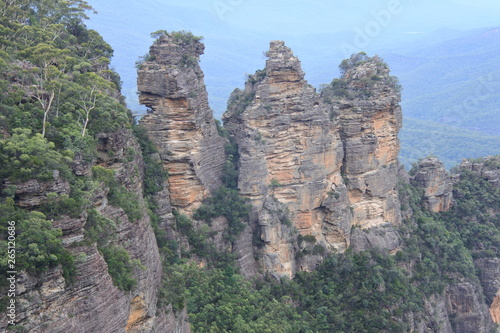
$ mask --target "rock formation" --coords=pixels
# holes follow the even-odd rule
[[[398,179],[424,189],[423,206],[434,213],[448,210],[452,202],[452,181],[441,163],[435,158],[427,158],[419,162],[411,177],[398,165],[397,157],[399,150],[398,132],[401,127],[400,97],[398,84],[380,58],[358,54],[342,63],[343,76],[327,86],[319,93],[305,80],[300,61],[282,41],[271,41],[265,68],[248,77],[244,90],[237,89],[232,93],[223,121],[238,147],[238,192],[251,203],[250,222],[234,241],[224,239],[224,231],[229,228],[229,220],[222,216],[212,218],[208,235],[218,251],[232,251],[246,277],[268,272],[278,278],[314,269],[327,253],[345,251],[349,246],[356,252],[378,247],[394,255],[403,244],[399,228],[403,216],[412,224],[412,208],[407,207],[402,215],[398,192]],[[76,156],[72,165],[75,176],[90,176],[93,164],[113,171],[116,181],[136,196],[141,212],[137,221],[132,221],[123,209],[109,204],[107,184],[101,183],[94,191],[88,207],[116,224],[112,244],[121,246],[138,265],[132,272],[137,284],[130,292],[124,292],[114,285],[106,261],[95,243],[85,242],[86,212],[77,217],[62,216],[52,223],[63,231],[63,243],[77,260],[77,274],[74,284],[67,285],[60,267],[49,270],[36,278],[24,272],[19,273],[18,322],[31,332],[190,332],[186,310],[175,312],[171,306],[156,308],[162,273],[161,257],[143,196],[144,162],[139,145],[130,130],[122,129],[116,132],[97,134],[97,156],[92,162]],[[209,107],[202,72],[198,62],[204,47],[193,34],[181,32],[161,35],[150,49],[149,57],[140,65],[138,81],[140,101],[150,109],[141,121],[159,152],[155,157],[169,173],[168,179],[155,197],[157,220],[156,228],[164,232],[165,239],[182,246],[178,251],[189,250],[190,242],[175,227],[174,208],[190,217],[212,191],[221,186],[228,140],[220,136]],[[442,291],[424,296],[421,318],[406,318],[413,332],[488,332],[492,325],[482,295],[481,286],[470,278],[457,278],[450,273],[450,283]],[[50,182],[34,180],[13,184],[6,180],[2,185],[15,187],[16,204],[25,209],[37,209],[54,196],[69,195],[72,186],[55,171]],[[475,261],[491,316],[495,322],[500,323],[500,263],[498,258],[482,258]],[[460,169],[479,174],[495,186],[500,186],[500,174],[487,166],[499,163],[494,158],[478,162],[464,161]],[[191,222],[194,229],[206,228],[204,219]],[[420,259],[417,255],[408,265],[408,275]]]
[[[225,126],[234,137],[239,147],[239,172],[238,187],[241,194],[251,200],[253,208],[251,220],[265,245],[262,250],[264,268],[274,274],[292,276],[298,270],[312,270],[316,260],[294,260],[300,250],[293,234],[295,229],[302,235],[314,236],[318,246],[327,250],[345,250],[350,244],[351,227],[370,228],[382,225],[397,225],[400,221],[399,203],[396,190],[399,146],[397,134],[401,124],[401,110],[398,104],[400,95],[391,87],[387,69],[376,59],[349,69],[345,74],[346,89],[358,91],[367,87],[357,87],[368,78],[379,75],[379,81],[371,87],[372,97],[346,96],[332,100],[318,94],[306,81],[299,60],[282,41],[272,41],[267,56],[266,68],[250,76],[243,91],[236,89],[232,94],[223,118]],[[384,244],[392,249],[395,243],[389,241]],[[286,216],[279,216],[279,211],[287,211]]]
[[[328,110],[315,91],[306,81],[299,61],[282,41],[273,41],[267,55],[266,68],[249,77],[244,91],[237,89],[231,95],[227,111],[223,118],[225,127],[235,138],[239,148],[239,172],[238,187],[241,194],[251,200],[253,207],[252,222],[258,224],[261,238],[264,242],[263,261],[264,268],[278,275],[292,276],[296,270],[293,225],[301,235],[314,235],[320,244],[330,249],[336,248],[345,249],[348,243],[350,212],[345,200],[347,196],[340,172],[343,152],[338,129],[338,121],[329,117]]]
[[[452,202],[452,182],[442,163],[436,157],[428,157],[419,161],[415,168],[411,181],[414,185],[423,189],[424,191],[423,203],[425,208],[433,212],[441,212],[449,210]]]
[[[500,324],[500,258],[483,258],[475,260],[475,264],[480,274],[479,275],[484,294],[486,297],[486,302],[490,307],[489,311],[492,319],[495,323]]]
[[[500,324],[500,258],[497,257],[483,258],[476,259],[474,262],[478,270],[480,279],[492,319],[497,325]],[[477,175],[488,182],[493,188],[500,189],[500,155],[474,160],[463,160],[458,169],[460,173],[465,172],[469,172]],[[489,216],[488,219],[490,223],[499,217],[500,211],[496,205],[496,208],[491,208],[486,212],[485,216]]]
[[[149,332],[155,327],[160,330],[182,319],[182,314],[175,318],[168,318],[165,313],[157,314],[156,302],[158,289],[161,281],[161,263],[155,238],[142,197],[142,174],[143,162],[139,147],[131,131],[125,129],[114,133],[105,133],[99,134],[98,158],[95,162],[108,169],[114,169],[117,181],[137,196],[143,213],[137,221],[130,221],[123,209],[109,204],[106,196],[109,189],[105,187],[97,190],[91,205],[104,217],[117,221],[113,244],[118,244],[124,248],[133,260],[137,260],[142,268],[136,267],[132,276],[138,283],[130,292],[122,291],[114,285],[105,260],[98,250],[96,245],[84,242],[87,218],[85,214],[75,218],[63,215],[52,223],[63,231],[63,243],[76,259],[77,275],[73,284],[67,285],[60,268],[48,271],[36,278],[21,271],[18,277],[17,313],[20,325],[30,332]],[[55,184],[62,183],[56,176],[54,182],[34,187],[20,186],[23,207],[32,208],[26,205],[38,205],[46,190],[55,188]],[[185,317],[183,322],[176,324],[182,332],[190,332]],[[134,159],[126,164],[125,156],[130,149],[134,150]]]
[[[399,140],[397,135],[402,123],[402,113],[399,105],[400,97],[395,79],[389,76],[389,70],[386,64],[378,57],[368,58],[362,54],[351,57],[348,61],[348,65],[344,67],[345,73],[340,80],[332,82],[333,93],[337,100],[333,103],[338,109],[341,127],[340,131],[345,152],[342,168],[343,175],[347,182],[349,200],[353,208],[353,224],[362,228],[369,228],[385,224],[398,225],[401,220],[400,206],[398,198],[397,187]]]
[[[225,161],[224,147],[227,142],[219,136],[209,106],[202,72],[198,63],[199,57],[203,52],[204,46],[196,37],[189,33],[162,34],[150,49],[150,58],[142,64],[138,72],[138,88],[140,92],[140,102],[149,108],[149,113],[140,121],[148,130],[148,135],[158,148],[162,160],[169,173],[170,196],[171,204],[183,211],[189,212],[198,206],[203,199],[207,197],[210,191],[220,186],[222,167]]]
[[[491,332],[493,325],[485,304],[482,298],[482,294],[479,287],[474,283],[466,282],[450,284],[446,289],[446,299],[448,316],[453,319],[454,333],[460,333]]]

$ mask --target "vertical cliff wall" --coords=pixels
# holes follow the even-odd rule
[[[162,275],[160,258],[155,238],[145,206],[142,194],[143,171],[143,161],[137,141],[130,130],[123,129],[117,132],[98,134],[98,155],[95,163],[108,170],[114,170],[116,181],[136,197],[140,210],[136,220],[130,218],[123,209],[111,204],[108,198],[109,187],[102,182],[95,190],[89,209],[94,209],[114,227],[101,230],[98,237],[109,237],[106,247],[116,246],[124,249],[135,263],[131,277],[138,283],[128,291],[122,291],[115,285],[108,271],[108,265],[94,242],[88,242],[88,237],[90,219],[87,212],[77,217],[63,215],[53,221],[54,227],[59,228],[63,231],[63,244],[75,256],[76,274],[73,283],[69,284],[64,279],[60,268],[49,270],[36,278],[24,272],[19,273],[17,304],[18,324],[30,332],[148,332],[155,328],[161,330],[176,321],[157,311],[157,295]],[[36,208],[47,200],[46,192],[48,188],[64,188],[59,183],[65,183],[56,177],[55,183],[42,186],[27,185],[18,187],[18,196],[23,199],[23,207],[29,209]],[[84,165],[75,162],[74,171],[82,175],[90,175],[92,163]],[[190,331],[184,317],[184,321],[175,325],[185,332]]]
[[[165,167],[169,173],[170,197],[172,205],[183,211],[190,212],[214,189],[221,185],[221,173],[225,158],[224,150],[225,142],[218,134],[209,104],[203,78],[203,74],[198,63],[205,46],[197,38],[189,33],[162,34],[150,49],[149,56],[138,71],[138,88],[140,92],[140,102],[149,108],[148,114],[141,119],[141,124],[147,128],[149,137],[157,147]]]
[[[239,148],[239,175],[238,186],[240,194],[250,199],[253,206],[252,219],[264,244],[262,262],[266,270],[281,275],[292,276],[297,269],[295,255],[297,249],[295,229],[302,235],[314,235],[319,245],[329,248],[345,249],[348,243],[350,211],[346,203],[346,192],[340,172],[343,152],[338,129],[338,120],[329,117],[329,110],[305,79],[299,60],[282,41],[272,41],[267,56],[266,68],[249,77],[244,91],[237,90],[231,95],[227,111],[223,117],[224,125],[235,138]]]
[[[397,135],[402,123],[402,113],[399,105],[400,95],[395,86],[394,79],[389,76],[389,69],[378,57],[368,58],[362,54],[351,58],[343,63],[345,72],[342,78],[331,84],[335,88],[334,103],[339,107],[340,131],[344,148],[344,159],[342,167],[343,174],[347,182],[349,200],[353,208],[353,224],[362,228],[368,228],[385,224],[398,225],[401,220],[397,188],[399,141]]]
[[[396,136],[401,126],[400,95],[393,87],[386,67],[379,58],[368,59],[363,63],[352,63],[341,80],[341,92],[331,85],[320,95],[306,82],[299,60],[282,41],[272,41],[267,56],[266,68],[250,76],[244,90],[235,90],[230,98],[228,109],[223,118],[225,127],[234,136],[239,147],[239,175],[238,186],[241,194],[251,200],[253,207],[252,221],[264,244],[262,251],[264,268],[278,275],[292,276],[296,270],[313,268],[317,258],[313,256],[333,249],[343,251],[351,244],[351,227],[371,228],[383,225],[397,226],[401,220],[397,189],[399,141]],[[306,237],[306,241],[295,242],[294,230]],[[394,234],[395,241],[388,245],[381,242],[382,247],[396,248],[399,238]],[[368,87],[364,82],[375,77],[374,84]],[[301,260],[303,254],[310,254]]]
[[[412,171],[412,177],[411,182],[417,187],[424,189],[424,195],[423,202],[425,208],[433,212],[443,212],[449,210],[452,202],[452,193],[453,185],[449,175],[440,161],[434,157],[428,157],[419,161]]]

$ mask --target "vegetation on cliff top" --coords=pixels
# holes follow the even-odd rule
[[[53,227],[53,221],[65,216],[78,217],[89,208],[90,199],[97,187],[97,182],[89,177],[77,175],[74,171],[75,164],[91,164],[96,157],[96,133],[113,131],[131,126],[131,117],[125,107],[119,92],[121,84],[119,75],[108,68],[113,51],[97,32],[86,28],[84,21],[92,7],[84,0],[56,1],[28,0],[24,1],[12,0],[0,4],[0,132],[0,179],[1,231],[4,236],[8,221],[16,221],[17,247],[16,268],[37,275],[58,265],[62,267],[67,282],[71,282],[76,273],[72,254],[64,248],[62,241],[62,230]],[[27,210],[17,207],[18,186],[24,182],[32,179],[51,184],[57,177],[69,183],[70,194],[48,193],[40,206],[31,207]],[[109,198],[111,204],[122,206],[131,220],[137,219],[140,214],[135,197],[118,184],[108,181],[110,188]],[[116,257],[121,262],[125,257],[121,251],[113,251],[113,255],[105,255],[112,271],[121,269],[112,265]],[[1,253],[2,276],[7,270],[6,250]],[[5,248],[7,243],[3,235],[0,247]],[[93,240],[102,229],[94,229]],[[122,284],[126,290],[131,283],[126,281]]]

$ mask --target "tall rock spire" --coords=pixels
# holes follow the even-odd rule
[[[170,196],[172,205],[182,210],[191,211],[214,189],[221,185],[221,175],[225,157],[224,148],[226,141],[218,135],[211,110],[208,104],[208,98],[203,79],[204,75],[198,63],[205,46],[196,37],[184,31],[161,35],[150,48],[149,59],[143,63],[138,71],[138,88],[140,92],[140,102],[149,108],[149,113],[140,121],[148,130],[148,134],[159,150],[161,159],[169,173]]]
[[[358,54],[343,62],[341,66],[346,70],[342,78],[333,82],[331,86],[334,95],[329,95],[332,91],[323,93],[325,97],[333,97],[334,102],[337,106],[340,120],[340,131],[344,147],[344,159],[342,169],[349,192],[349,198],[354,216],[353,224],[362,228],[368,228],[389,223],[395,225],[399,224],[401,220],[400,207],[397,188],[399,142],[398,133],[402,123],[402,113],[399,105],[400,99],[399,86],[396,78],[389,76],[389,70],[386,64],[377,56],[371,58],[362,54]]]
[[[228,104],[228,109],[223,118],[225,126],[234,137],[239,147],[240,169],[238,186],[241,194],[251,200],[253,208],[251,220],[257,233],[264,244],[262,250],[262,264],[266,270],[278,275],[293,276],[296,270],[313,268],[316,259],[297,263],[295,256],[300,246],[297,242],[296,230],[302,235],[313,235],[322,248],[333,249],[344,249],[348,246],[350,213],[347,203],[347,193],[340,172],[343,155],[342,144],[338,130],[338,122],[330,113],[329,107],[320,101],[320,97],[305,79],[299,60],[282,41],[271,41],[266,68],[249,77],[244,91],[237,89],[233,93]]]

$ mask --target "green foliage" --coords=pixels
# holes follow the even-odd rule
[[[147,136],[146,129],[139,125],[134,125],[132,129],[140,145],[144,161],[144,193],[146,196],[153,195],[162,190],[164,181],[168,178],[168,175],[160,161],[154,158],[158,153],[157,149]]]
[[[193,254],[200,258],[206,259],[211,266],[220,266],[231,260],[231,254],[219,251],[218,251],[213,243],[209,240],[210,232],[209,226],[204,224],[200,226],[195,227],[192,221],[186,215],[178,213],[176,210],[172,210],[176,220],[176,228],[180,233],[182,235],[186,236],[189,244],[189,252],[185,249],[181,249],[181,256],[185,258],[190,258]],[[174,244],[171,243],[166,245],[172,249]],[[172,258],[174,263],[178,261],[176,258]]]
[[[93,166],[92,171],[93,177],[98,181],[103,182],[109,189],[107,196],[110,204],[116,207],[122,208],[131,222],[137,221],[138,219],[142,217],[143,211],[136,194],[129,191],[122,185],[118,183],[114,177],[114,173],[113,170],[106,169],[100,166]]]
[[[359,53],[351,55],[352,56],[348,59],[344,59],[339,66],[339,69],[341,73],[341,75],[344,75],[347,70],[351,68],[356,67],[372,59],[372,58],[368,57],[366,53],[364,52],[359,52]]]
[[[89,132],[110,131],[126,126],[130,121],[126,110],[116,97],[120,84],[117,74],[109,70],[108,65],[113,52],[96,31],[86,29],[82,21],[86,18],[85,11],[92,9],[85,1],[73,0],[64,2],[42,1],[31,1],[30,3],[5,5],[0,11],[6,14],[0,22],[0,38],[3,42],[0,52],[4,52],[0,62],[3,67],[0,76],[0,105],[5,112],[0,117],[0,122],[6,130],[23,127],[39,133],[57,144],[70,136],[76,136],[88,127]],[[107,121],[106,126],[102,126],[102,121]]]
[[[12,136],[6,139],[0,139],[0,178],[15,181],[24,181],[35,178],[44,181],[49,181],[54,179],[54,170],[59,170],[62,176],[65,178],[69,177],[70,172],[67,163],[72,161],[55,150],[55,145],[51,142],[49,142],[39,134],[31,135],[31,130],[19,128],[13,131]]]
[[[140,70],[140,69],[144,69],[143,68],[144,63],[155,60],[157,59],[153,56],[152,56],[149,52],[142,56],[139,56],[138,60],[135,63],[135,67]]]
[[[252,75],[248,75],[247,80],[247,82],[253,85],[262,81],[266,76],[266,70],[264,69],[260,69],[262,70],[258,70]]]
[[[405,313],[419,310],[422,306],[422,300],[404,270],[398,266],[393,257],[375,251],[360,253],[347,252],[343,255],[329,255],[316,271],[309,273],[299,273],[293,281],[282,279],[279,283],[273,278],[252,283],[237,273],[231,264],[217,268],[201,268],[193,264],[179,264],[170,267],[168,278],[164,281],[163,302],[168,299],[174,303],[174,309],[181,310],[186,303],[193,329],[197,332],[349,332],[404,332],[406,328],[401,319]]]
[[[138,283],[132,276],[133,271],[134,267],[134,263],[131,259],[127,251],[122,247],[114,245],[109,246],[101,247],[99,250],[103,256],[108,266],[108,272],[112,278],[113,284],[122,290],[126,291],[130,291]]]
[[[163,35],[167,35],[168,33],[168,31],[166,30],[158,30],[154,32],[153,32],[150,34],[151,38],[155,39],[156,40]]]
[[[271,179],[271,181],[269,185],[270,188],[274,190],[275,189],[279,187],[281,187],[281,186],[280,182],[276,179],[272,178],[274,179]]]
[[[349,59],[344,59],[339,67],[343,77],[339,79],[334,79],[330,85],[322,87],[321,95],[326,102],[331,104],[334,99],[345,98],[349,99],[356,98],[360,98],[364,99],[372,97],[373,88],[381,83],[393,88],[397,93],[401,93],[402,87],[397,77],[392,76],[388,76],[388,66],[379,56],[368,57],[363,51],[357,54],[353,54]],[[376,73],[368,77],[362,77],[358,78],[354,77],[350,77],[350,81],[354,81],[349,85],[345,75],[346,71],[366,63],[375,64]]]
[[[347,81],[344,79],[335,79],[328,85],[322,87],[321,92],[322,97],[327,103],[332,104],[334,99],[345,98],[349,98],[350,96],[348,89]]]
[[[180,64],[185,67],[188,68],[193,67],[198,63],[198,59],[195,57],[190,55],[184,54],[181,59]]]
[[[457,232],[467,248],[473,253],[474,257],[498,257],[500,253],[500,189],[494,185],[477,173],[470,172],[466,170],[460,170],[460,176],[459,180],[454,187],[454,198],[455,202],[450,211],[442,214],[442,217],[449,229]],[[498,156],[497,159],[491,159],[487,167],[493,170],[498,170]]]
[[[26,270],[31,274],[37,275],[51,268],[62,265],[64,276],[68,283],[72,283],[75,273],[75,268],[72,255],[63,247],[61,236],[63,231],[52,226],[52,222],[47,220],[45,216],[41,213],[36,211],[30,212],[23,210],[15,206],[13,199],[7,198],[0,206],[2,213],[0,217],[0,234],[7,235],[8,221],[15,221],[16,239],[16,270]],[[8,270],[7,251],[7,242],[6,237],[1,240],[0,246],[2,251],[0,262],[1,271],[5,274]],[[6,280],[2,276],[2,284]]]
[[[239,115],[245,111],[247,107],[251,104],[255,96],[255,92],[251,91],[243,90],[236,88],[231,94],[228,100],[227,106],[228,110],[234,110],[235,115]]]
[[[411,208],[413,212],[413,221],[404,221],[402,232],[406,237],[404,250],[400,257],[414,261],[414,281],[423,294],[428,295],[442,292],[445,285],[449,283],[453,277],[460,276],[473,278],[475,270],[471,255],[464,245],[458,233],[447,227],[445,221],[438,215],[425,211],[421,207],[422,191],[410,185],[406,184],[399,187],[401,202]]]
[[[171,32],[169,35],[173,37],[176,42],[179,43],[183,44],[197,42],[201,41],[204,38],[201,36],[196,36],[192,34],[192,32],[181,30],[182,31]]]
[[[303,241],[310,243],[316,243],[316,237],[313,235],[306,235],[302,237]]]
[[[98,248],[100,248],[108,245],[109,241],[115,238],[116,225],[114,221],[101,215],[97,210],[93,209],[88,211],[87,221],[85,225],[85,237],[87,242],[93,243],[97,243]]]
[[[225,230],[225,238],[230,241],[234,241],[239,234],[243,231],[246,225],[243,220],[247,219],[251,207],[246,203],[244,198],[240,197],[237,190],[222,186],[217,190],[195,211],[193,218],[204,220],[209,222],[211,218],[222,216],[226,217],[229,223],[227,230]]]
[[[401,92],[403,89],[403,87],[400,82],[397,76],[390,76],[389,77],[386,83],[396,91],[396,92],[401,93]]]

